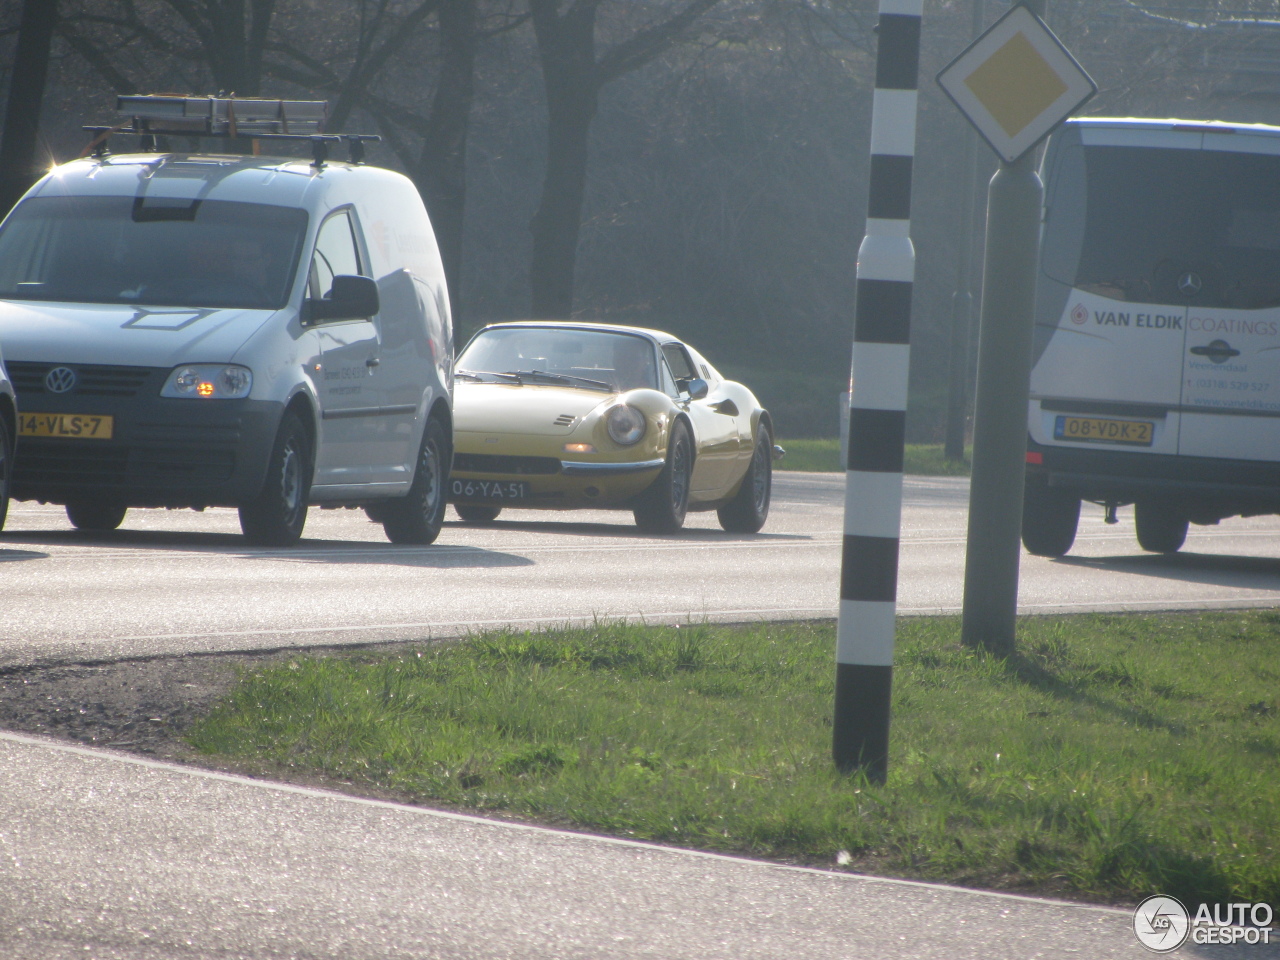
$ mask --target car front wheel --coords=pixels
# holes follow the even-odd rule
[[[467,525],[483,525],[493,522],[501,512],[501,507],[470,504],[455,504],[454,508],[461,520]]]
[[[651,486],[642,494],[633,512],[636,524],[640,530],[651,533],[670,533],[679,531],[683,525],[687,510],[693,462],[693,444],[688,428],[683,421],[678,420],[673,424],[668,446],[667,458],[662,470]]]
[[[263,490],[254,500],[240,506],[239,517],[243,534],[251,544],[259,546],[287,546],[296,542],[300,537],[306,521],[310,488],[313,471],[313,454],[309,436],[297,415],[289,411],[283,418],[271,453]]]
[[[385,503],[378,511],[386,536],[392,543],[426,545],[435,541],[442,526],[446,503],[445,490],[448,478],[447,465],[450,461],[450,448],[444,426],[437,419],[429,419],[425,429],[413,482],[407,496]]]
[[[1147,551],[1157,553],[1175,553],[1184,545],[1190,521],[1178,515],[1166,505],[1152,501],[1138,501],[1135,505],[1135,523],[1137,538],[1140,546]]]
[[[68,519],[76,529],[85,531],[104,532],[117,529],[123,521],[127,511],[125,506],[107,501],[77,501],[68,503],[65,508]]]
[[[1077,530],[1081,505],[1080,497],[1049,487],[1044,480],[1029,480],[1025,486],[1022,523],[1022,541],[1028,552],[1034,555],[1055,558],[1063,557],[1072,546]]]
[[[724,531],[740,533],[756,533],[763,527],[768,515],[771,497],[772,463],[772,441],[766,429],[762,424],[758,429],[753,455],[738,492],[730,501],[718,510],[718,517]]]

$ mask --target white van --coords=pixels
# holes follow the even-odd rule
[[[451,452],[452,333],[447,291],[432,226],[411,181],[391,171],[324,158],[337,138],[305,137],[317,149],[314,161],[238,155],[106,152],[59,166],[38,182],[0,225],[0,338],[18,396],[20,446],[12,483],[13,498],[64,504],[71,523],[84,530],[114,529],[130,507],[238,507],[244,536],[257,545],[285,545],[301,536],[308,505],[364,507],[394,542],[430,543],[440,531]],[[226,113],[240,117],[238,136],[249,136],[252,108],[281,117],[298,102],[162,97],[122,99],[137,131],[151,137],[164,128],[145,115],[203,116],[203,129],[226,132]]]
[[[1031,386],[1023,542],[1034,555],[1062,556],[1072,545],[1082,499],[1104,505],[1111,521],[1117,506],[1134,503],[1138,543],[1149,552],[1176,552],[1183,544],[1189,523],[1212,524],[1228,516],[1280,513],[1280,128],[1254,125],[1134,119],[1069,120],[1050,140],[1044,161],[1045,203]]]

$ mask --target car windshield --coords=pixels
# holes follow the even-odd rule
[[[1089,146],[1066,148],[1056,168],[1046,222],[1042,260],[1045,272],[1059,282],[1115,299],[1137,302],[1253,309],[1280,305],[1280,156],[1226,151],[1137,147]],[[1194,277],[1194,291],[1183,279]]]
[[[647,339],[638,335],[567,328],[529,327],[491,328],[477,335],[459,358],[457,366],[461,374],[490,375],[499,380],[530,382],[568,382],[573,386],[600,387],[622,391],[644,387],[657,390],[657,369],[654,345]]]
[[[121,303],[157,306],[277,309],[286,304],[307,226],[307,212],[296,208],[224,201],[122,197],[34,197],[21,202],[0,230],[0,298],[78,303]]]

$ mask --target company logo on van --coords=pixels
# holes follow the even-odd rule
[[[52,393],[59,394],[68,392],[76,386],[77,376],[73,370],[63,365],[49,370],[44,379],[45,387]]]
[[[1070,316],[1073,322],[1078,325],[1082,325],[1086,323],[1090,314],[1083,304],[1077,303],[1071,311]]]

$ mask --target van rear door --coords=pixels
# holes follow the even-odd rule
[[[1173,272],[1191,300],[1183,362],[1182,409],[1179,451],[1182,455],[1243,460],[1280,460],[1280,138],[1241,133],[1206,133],[1187,185],[1197,195],[1186,207],[1186,234],[1194,234],[1196,246],[1187,245],[1187,255],[1173,265]]]

